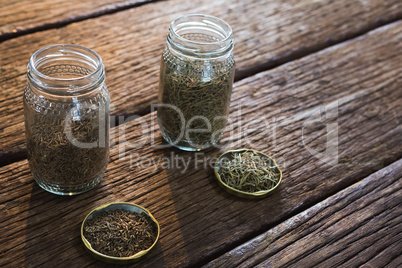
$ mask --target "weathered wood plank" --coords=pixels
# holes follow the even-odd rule
[[[18,1],[2,1],[0,8],[0,41],[26,33],[32,32],[58,26],[117,11],[137,6],[144,3],[150,2],[153,0],[128,0],[124,1],[112,0],[84,1],[72,0],[73,1],[53,0],[38,1],[26,0],[20,0]]]
[[[202,153],[188,153],[170,149],[157,149],[157,145],[163,144],[153,112],[116,127],[115,141],[106,178],[97,188],[85,194],[71,198],[54,196],[41,190],[32,180],[25,160],[1,168],[0,208],[6,213],[0,220],[0,226],[3,235],[0,239],[2,257],[0,265],[9,264],[16,266],[27,265],[38,266],[51,263],[50,265],[103,266],[84,251],[78,234],[80,222],[92,208],[110,201],[123,201],[132,202],[148,207],[161,224],[161,238],[157,246],[147,259],[138,264],[149,267],[197,265],[220,255],[289,217],[296,214],[402,157],[401,113],[400,108],[402,98],[399,83],[401,72],[402,21],[379,29],[357,39],[290,63],[271,71],[264,72],[236,83],[232,101],[231,122],[223,139],[227,148],[250,147],[266,152],[279,161],[284,174],[283,184],[273,196],[260,200],[241,200],[231,196],[218,187],[209,164],[222,150],[212,149]],[[334,122],[338,124],[338,164],[322,164],[320,155],[312,155],[303,144],[303,136],[309,148],[317,150],[324,148],[328,134],[325,127]],[[321,121],[310,122],[316,111],[328,109],[320,115]],[[267,124],[277,117],[276,135],[271,135],[272,128]],[[338,103],[337,115],[332,117],[330,111]],[[185,169],[183,161],[190,164]]]
[[[156,101],[160,55],[165,43],[165,36],[171,21],[182,14],[193,13],[205,13],[221,17],[231,24],[234,30],[236,44],[234,53],[237,61],[237,74],[246,75],[248,71],[254,71],[260,67],[267,68],[273,65],[315,50],[335,42],[346,39],[376,25],[382,20],[389,21],[402,15],[402,2],[398,0],[338,1],[318,1],[306,0],[301,2],[296,0],[278,1],[240,1],[234,0],[194,1],[178,0],[168,4],[163,2],[146,5],[115,14],[72,24],[58,29],[35,33],[4,42],[0,44],[0,114],[2,118],[0,122],[0,154],[4,160],[11,153],[19,153],[20,158],[24,156],[23,121],[22,96],[26,81],[25,75],[27,62],[34,51],[46,45],[58,43],[75,43],[91,48],[98,52],[104,60],[107,72],[107,84],[110,91],[115,114],[144,114],[148,112],[150,104]]]
[[[368,177],[293,217],[209,263],[206,267],[357,267],[385,267],[395,258],[399,256],[402,245],[402,198],[400,194],[402,187],[402,159]]]

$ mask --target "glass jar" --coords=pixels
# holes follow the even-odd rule
[[[183,150],[192,151],[197,151],[214,146],[220,138],[226,125],[234,76],[234,67],[235,63],[232,51],[234,45],[231,27],[221,19],[205,15],[187,15],[174,20],[171,25],[167,37],[167,44],[162,55],[160,73],[160,81],[158,99],[158,122],[162,136],[167,142]]]
[[[30,58],[27,74],[28,82],[23,99],[25,118],[26,137],[29,165],[34,178],[41,188],[53,193],[63,195],[74,195],[90,190],[98,184],[102,178],[107,167],[109,154],[109,128],[110,98],[105,82],[105,73],[102,61],[98,54],[91,50],[77,45],[52,45],[36,51]]]

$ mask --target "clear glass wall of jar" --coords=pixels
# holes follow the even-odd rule
[[[226,126],[234,76],[233,37],[231,27],[221,19],[205,15],[187,15],[172,21],[167,37],[167,45],[163,52],[161,62],[159,91],[158,98],[158,119],[160,130],[164,139],[169,143],[183,150],[192,151],[199,151],[214,146],[220,138]]]
[[[109,122],[110,98],[105,82],[105,73],[102,61],[98,54],[91,50],[77,45],[53,45],[38,50],[30,58],[27,75],[28,81],[23,100],[24,105],[26,137],[29,165],[34,178],[41,188],[53,193],[63,195],[74,195],[90,190],[98,184],[102,178],[107,167],[109,155]]]

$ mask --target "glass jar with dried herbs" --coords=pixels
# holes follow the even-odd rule
[[[27,75],[28,81],[24,96],[25,126],[29,165],[34,178],[41,188],[53,193],[63,195],[74,195],[90,190],[98,184],[102,178],[107,167],[109,154],[109,122],[110,98],[105,82],[105,73],[102,61],[98,54],[91,50],[77,45],[52,45],[36,51],[30,58]]]
[[[221,19],[205,15],[187,15],[174,20],[171,25],[167,37],[167,45],[162,53],[158,102],[158,119],[160,130],[164,139],[169,143],[183,150],[192,151],[199,151],[214,146],[221,137],[227,122],[234,75],[233,37],[231,27]]]

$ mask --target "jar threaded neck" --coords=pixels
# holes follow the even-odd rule
[[[221,19],[212,16],[195,14],[193,15],[187,15],[180,17],[173,21],[169,29],[169,32],[167,37],[167,41],[171,48],[183,54],[199,58],[203,58],[218,57],[226,55],[232,51],[234,47],[232,30],[229,24]]]
[[[60,44],[45,47],[35,52],[31,57],[28,66],[28,81],[34,85],[38,89],[50,94],[67,96],[70,95],[77,95],[85,93],[97,87],[104,82],[105,76],[104,66],[100,57],[97,53],[87,48],[81,46],[68,44]]]

